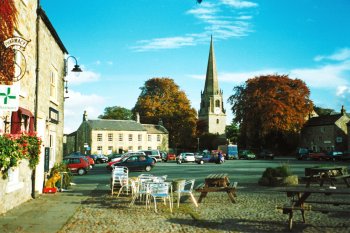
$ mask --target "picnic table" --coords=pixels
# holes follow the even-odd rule
[[[326,188],[316,187],[293,186],[289,187],[277,188],[275,190],[280,192],[284,192],[291,201],[290,203],[277,208],[283,210],[283,214],[289,214],[289,229],[292,230],[293,218],[293,211],[300,211],[302,216],[303,222],[304,223],[306,222],[305,217],[305,211],[317,211],[325,213],[332,212],[342,212],[348,214],[350,213],[350,210],[341,208],[342,205],[350,205],[350,202],[344,201],[335,200],[330,196],[335,195],[350,195],[350,189],[342,189]],[[318,195],[318,199],[314,200],[310,200],[309,198],[312,194],[314,196]],[[316,206],[312,206],[306,203],[316,204]],[[333,205],[336,206],[332,208],[328,205]],[[327,205],[323,208],[322,205]]]
[[[319,183],[321,187],[322,187],[325,182],[330,182],[331,186],[335,187],[335,182],[339,180],[341,180],[345,183],[347,187],[350,187],[350,184],[348,180],[350,178],[350,174],[347,174],[347,170],[346,167],[342,166],[333,166],[329,167],[317,167],[305,168],[305,172],[306,186],[309,187],[311,183],[311,182],[315,182]]]
[[[229,195],[228,196],[232,203],[235,203],[236,191],[237,182],[232,183],[231,185],[227,174],[223,173],[219,174],[209,174],[205,179],[205,183],[203,183],[196,187],[196,191],[201,193],[197,203],[199,203],[206,197],[209,192],[225,192]]]

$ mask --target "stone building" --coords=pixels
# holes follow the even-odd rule
[[[153,149],[168,151],[168,132],[164,127],[161,122],[157,125],[149,124],[141,124],[138,116],[136,121],[132,120],[114,120],[106,119],[88,120],[86,110],[83,115],[83,120],[77,131],[76,131],[66,136],[66,142],[67,154],[72,152],[79,151],[85,154],[103,154],[107,155],[113,153],[122,153],[125,151],[133,151]]]
[[[205,132],[215,134],[221,135],[225,135],[226,121],[226,111],[224,107],[223,100],[223,91],[219,87],[218,79],[217,74],[216,61],[214,51],[213,40],[211,38],[209,55],[206,76],[205,84],[204,89],[201,93],[201,100],[200,109],[198,113],[198,117],[201,121],[205,122]]]
[[[19,106],[18,111],[12,111],[0,110],[0,130],[1,134],[6,133],[17,134],[24,131],[29,132],[36,132],[41,138],[43,143],[41,148],[41,152],[38,165],[35,170],[35,179],[31,179],[32,171],[28,166],[28,161],[24,160],[16,167],[9,170],[7,179],[0,179],[0,214],[30,199],[42,191],[48,169],[44,169],[44,153],[50,153],[50,155],[47,168],[51,168],[56,162],[62,162],[63,137],[64,83],[64,59],[67,51],[47,16],[40,6],[37,5],[39,1],[33,0],[20,0],[14,2],[17,12],[17,22],[13,38],[20,38],[28,42],[24,51],[17,51],[15,61],[17,67],[23,68],[17,72],[25,71],[19,81],[13,83],[11,87],[19,86]]]
[[[348,129],[347,124],[349,123],[350,119],[345,110],[343,105],[339,114],[329,115],[314,117],[311,118],[306,122],[301,131],[301,141],[300,146],[306,148],[313,150],[314,152],[327,151],[343,151],[347,150],[348,146]]]

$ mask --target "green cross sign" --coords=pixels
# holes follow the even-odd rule
[[[0,95],[2,98],[2,96],[6,97],[4,99],[4,105],[7,105],[8,103],[8,99],[16,99],[16,96],[12,95],[10,95],[11,93],[11,89],[9,86],[7,89],[7,93],[1,93],[0,91]]]

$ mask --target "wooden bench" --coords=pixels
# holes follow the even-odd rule
[[[235,198],[236,196],[237,198],[236,192],[237,184],[239,183],[235,182],[232,184],[227,185],[229,186],[223,187],[207,187],[206,184],[203,183],[199,185],[194,190],[201,193],[199,199],[198,198],[198,203],[201,203],[202,199],[206,197],[209,192],[226,192],[228,195],[232,203],[236,203]]]

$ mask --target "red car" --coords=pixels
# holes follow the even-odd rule
[[[75,173],[76,173],[79,175],[83,175],[87,173],[90,168],[90,165],[86,158],[85,158],[81,156],[68,156],[63,159],[63,163],[65,163],[70,172]]]
[[[330,160],[331,158],[327,153],[323,152],[310,152],[307,157],[308,159],[317,160]]]

